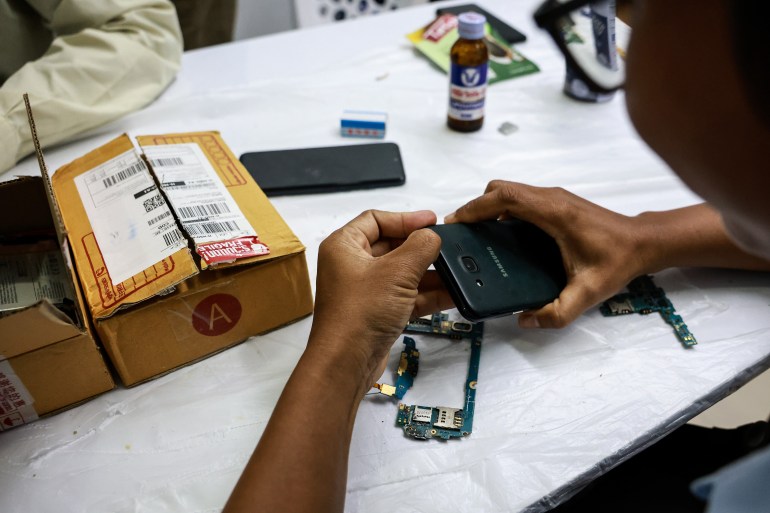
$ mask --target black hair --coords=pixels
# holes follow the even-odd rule
[[[733,39],[739,71],[744,78],[744,82],[750,101],[758,116],[764,123],[766,127],[770,128],[770,3],[766,0],[728,0],[731,12]]]

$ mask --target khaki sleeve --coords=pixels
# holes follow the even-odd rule
[[[9,78],[0,88],[0,173],[4,172],[33,150],[22,97],[25,92],[29,94],[41,143],[44,147],[64,141],[82,132],[118,118],[151,102],[167,87],[179,69],[182,50],[182,37],[173,5],[167,0],[29,0],[30,4],[57,35],[47,52],[39,59],[26,64]]]

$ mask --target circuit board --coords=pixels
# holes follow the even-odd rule
[[[616,295],[604,302],[600,307],[600,312],[605,316],[615,316],[636,313],[646,315],[657,311],[667,324],[672,326],[679,340],[685,348],[689,348],[697,344],[695,337],[689,330],[682,317],[677,314],[673,305],[663,290],[654,283],[651,276],[645,275],[634,279],[627,286],[628,292]]]
[[[396,390],[395,395],[398,399],[402,399],[408,390],[413,384],[419,368],[419,353],[416,348],[416,344],[413,338],[404,336],[405,349],[401,354],[399,365],[397,372]]]
[[[483,323],[474,324],[462,321],[450,321],[447,313],[437,313],[410,322],[405,328],[404,332],[419,333],[443,336],[453,339],[469,339],[471,344],[471,351],[468,372],[465,384],[465,400],[463,409],[447,407],[399,404],[396,424],[402,428],[407,436],[419,439],[442,438],[447,439],[471,435],[472,429],[481,347],[481,341],[483,334]]]
[[[463,409],[399,404],[396,424],[403,428],[405,435],[418,439],[442,438],[446,440],[470,435],[472,431],[475,402],[481,347],[481,337],[471,340],[471,352],[467,378],[465,384],[465,403]],[[484,330],[478,323],[479,331]]]
[[[453,339],[481,339],[483,332],[483,323],[475,324],[463,321],[450,321],[447,313],[437,313],[430,316],[421,317],[408,323],[404,330],[405,332],[418,333],[423,333],[447,336]]]
[[[401,354],[397,371],[396,386],[376,383],[373,387],[378,389],[380,394],[397,397],[400,401],[412,386],[419,368],[419,352],[416,348],[415,340],[410,337],[405,336],[403,342],[405,347]]]

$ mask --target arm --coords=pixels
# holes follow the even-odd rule
[[[0,173],[10,168],[20,159],[32,152],[32,144],[22,97],[23,93],[28,92],[43,146],[55,144],[142,107],[157,97],[172,80],[179,66],[182,48],[181,36],[174,8],[168,0],[109,0],[85,2],[81,0],[62,0],[58,2],[30,1],[57,36],[46,53],[40,59],[25,64],[0,87]]]
[[[432,212],[401,214],[371,211],[364,213],[330,236],[320,247],[314,319],[307,347],[290,378],[253,455],[248,463],[225,508],[226,513],[253,511],[326,512],[343,511],[347,476],[348,452],[354,420],[361,399],[384,370],[390,348],[410,318],[424,314],[448,303],[448,296],[433,278],[425,278],[426,269],[438,256],[440,240],[432,231],[418,229],[436,223]]]
[[[770,263],[742,251],[728,238],[720,216],[713,208],[704,204],[663,212],[646,212],[634,217],[625,216],[603,208],[559,188],[539,188],[511,182],[493,181],[488,186],[484,195],[470,202],[446,218],[446,222],[472,222],[509,216],[532,222],[555,238],[561,250],[568,281],[566,287],[555,301],[538,310],[520,315],[519,324],[523,327],[563,327],[574,320],[587,309],[616,293],[637,276],[679,266],[739,268],[753,270],[770,270]]]

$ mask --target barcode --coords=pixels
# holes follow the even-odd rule
[[[173,246],[176,243],[181,239],[181,233],[175,229],[162,235],[167,247]]]
[[[186,219],[198,217],[206,217],[212,215],[219,215],[231,212],[231,211],[227,203],[221,202],[222,203],[217,203],[198,205],[187,207],[179,207],[178,212],[181,217]]]
[[[149,226],[152,226],[158,222],[171,215],[171,212],[167,210],[167,211],[149,220],[148,223]]]
[[[104,187],[108,188],[144,170],[145,168],[143,163],[139,162],[128,167],[122,170],[116,174],[108,177],[103,180]]]
[[[150,162],[153,167],[174,166],[180,166],[184,164],[183,160],[178,157],[170,157],[168,158],[151,159]]]
[[[192,224],[184,225],[188,233],[193,236],[202,235],[207,235],[232,231],[238,231],[240,229],[235,221],[224,221],[226,222],[214,223],[208,223]]]
[[[156,195],[144,201],[143,204],[146,212],[148,213],[157,208],[164,205],[166,203],[160,195]]]

